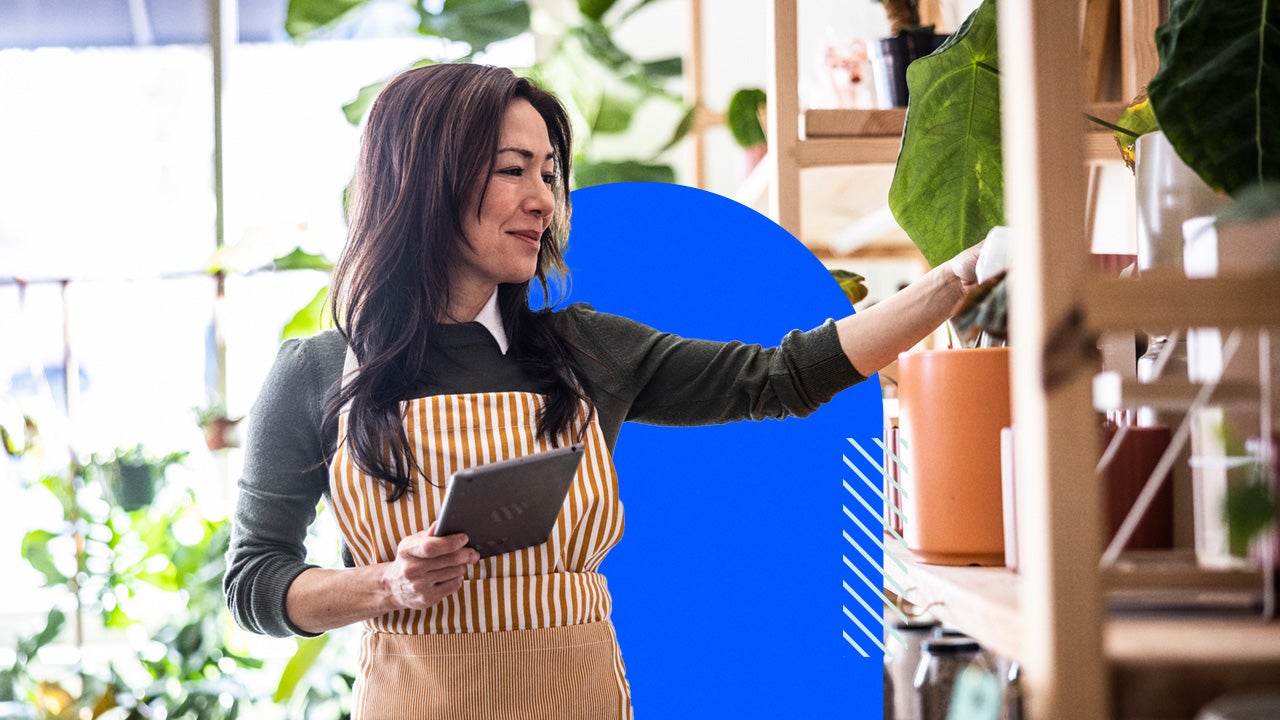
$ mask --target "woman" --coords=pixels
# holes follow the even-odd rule
[[[408,71],[388,84],[370,110],[354,187],[348,244],[335,271],[332,291],[337,330],[284,345],[256,403],[225,583],[229,605],[244,628],[273,635],[312,635],[355,622],[364,622],[354,709],[356,718],[630,718],[629,690],[609,617],[611,598],[597,568],[623,530],[611,455],[622,421],[691,425],[804,414],[883,366],[946,319],[972,281],[974,253],[969,252],[869,310],[804,333],[793,331],[775,348],[682,339],[578,304],[555,312],[528,309],[531,282],[565,270],[561,252],[569,217],[570,128],[555,97],[502,68],[447,63]],[[437,537],[431,532],[448,476],[457,469],[572,442],[582,443],[587,453],[551,539],[541,546],[480,560],[463,535]],[[346,567],[330,570],[306,564],[303,539],[320,497],[327,497],[343,533]]]

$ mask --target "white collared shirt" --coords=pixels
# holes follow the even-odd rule
[[[508,346],[508,340],[497,303],[497,292],[496,287],[489,299],[476,316],[474,320],[484,326],[490,333],[497,343],[503,355],[507,354]]]

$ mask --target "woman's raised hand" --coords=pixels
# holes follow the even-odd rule
[[[460,589],[467,568],[479,560],[478,552],[466,546],[468,537],[461,533],[440,537],[434,536],[435,523],[429,529],[404,537],[398,545],[395,560],[386,566],[384,582],[396,605],[411,609],[427,609]]]

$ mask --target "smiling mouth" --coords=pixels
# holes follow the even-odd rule
[[[508,233],[535,247],[540,246],[541,238],[541,233],[517,231]]]

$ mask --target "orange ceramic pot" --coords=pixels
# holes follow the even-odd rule
[[[903,462],[898,472],[903,491],[904,538],[910,551],[922,562],[946,565],[1002,565],[1004,561],[1000,431],[1011,423],[1009,376],[1009,353],[1006,347],[915,352],[899,355],[899,456]]]

